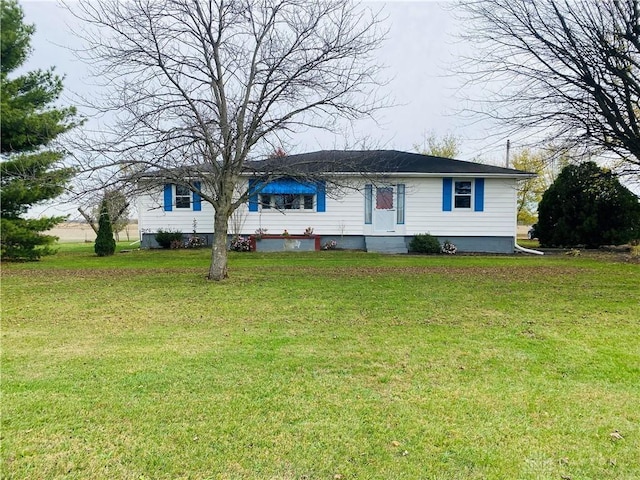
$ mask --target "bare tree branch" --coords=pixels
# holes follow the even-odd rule
[[[463,40],[474,43],[474,55],[465,62],[461,71],[471,82],[483,85],[485,98],[477,101],[475,112],[491,117],[505,128],[505,136],[524,134],[549,143],[563,143],[568,147],[579,147],[592,154],[610,153],[622,163],[622,172],[638,174],[640,166],[640,32],[638,0],[460,0],[469,27],[462,36]]]
[[[99,143],[93,137],[84,145],[86,173],[104,169],[115,179],[126,175],[130,180],[155,178],[187,185],[215,208],[213,256],[209,278],[219,280],[226,276],[226,240],[229,218],[250,193],[240,179],[249,160],[268,154],[278,139],[302,128],[332,128],[336,118],[354,120],[373,115],[385,103],[376,95],[381,67],[371,57],[385,36],[379,15],[345,0],[134,0],[127,2],[82,0],[69,8],[86,25],[81,35],[89,47],[78,53],[95,66],[109,93],[92,103],[98,112],[111,114],[115,121]]]
[[[78,210],[85,220],[97,235],[98,231],[98,227],[95,223],[95,219],[88,214],[80,207],[79,206],[77,210]]]

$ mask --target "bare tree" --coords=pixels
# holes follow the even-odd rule
[[[130,220],[129,216],[130,214],[129,208],[130,204],[127,200],[125,194],[120,190],[107,190],[102,192],[102,196],[93,200],[93,204],[89,212],[85,211],[82,207],[78,207],[78,211],[97,235],[99,228],[99,220],[103,204],[106,204],[116,241],[119,241],[119,232],[126,228]]]
[[[465,16],[466,31],[461,37],[474,45],[473,56],[464,66],[462,73],[473,82],[482,84],[484,97],[475,111],[488,115],[505,127],[505,136],[521,133],[544,142],[555,143],[561,141],[569,148],[581,147],[589,154],[612,154],[620,163],[622,172],[637,177],[640,164],[640,30],[639,0],[460,0]]]
[[[82,53],[109,87],[109,95],[95,105],[103,112],[114,112],[117,121],[99,144],[92,138],[93,152],[87,170],[102,168],[133,178],[156,178],[186,185],[215,209],[214,236],[208,279],[221,280],[227,276],[227,233],[231,214],[248,199],[247,185],[240,179],[253,158],[268,154],[288,136],[300,128],[333,128],[337,117],[350,120],[372,115],[382,104],[376,95],[380,68],[371,56],[384,37],[378,14],[343,0],[134,0],[127,2],[86,0],[69,7],[84,23],[83,37],[88,46]]]

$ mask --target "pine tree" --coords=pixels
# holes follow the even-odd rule
[[[20,260],[37,260],[40,256],[53,253],[50,246],[56,238],[41,233],[61,222],[65,217],[43,217],[36,219],[23,218],[29,208],[42,202],[56,197],[64,192],[65,186],[73,175],[73,169],[58,166],[64,155],[62,151],[47,148],[56,137],[77,125],[76,111],[73,107],[61,108],[51,107],[63,91],[62,79],[54,73],[53,69],[32,71],[10,79],[12,72],[23,65],[31,50],[30,41],[35,27],[23,24],[23,11],[15,0],[2,0],[0,8],[0,97],[1,161],[0,166],[1,246],[0,253],[3,259]]]
[[[116,245],[115,239],[113,237],[113,230],[110,218],[107,202],[105,198],[102,202],[100,210],[99,225],[97,236],[94,247],[95,253],[100,257],[113,255],[115,253]]]

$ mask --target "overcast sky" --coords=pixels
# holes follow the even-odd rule
[[[461,152],[459,158],[465,160],[481,159],[486,163],[503,164],[505,155],[503,144],[487,138],[492,126],[485,121],[472,123],[460,113],[466,107],[462,98],[482,93],[460,88],[462,79],[452,73],[452,66],[469,47],[457,41],[456,35],[461,27],[449,2],[422,1],[407,1],[371,2],[373,9],[382,7],[387,19],[389,30],[388,38],[378,52],[380,63],[386,66],[390,82],[382,91],[394,98],[395,106],[379,113],[379,123],[363,122],[355,125],[355,130],[349,137],[368,138],[368,143],[376,147],[412,151],[415,144],[422,143],[424,136],[430,133],[440,136],[451,134],[460,139]],[[69,48],[77,46],[78,40],[72,33],[74,19],[54,1],[22,0],[26,23],[35,24],[36,32],[32,39],[33,52],[26,65],[27,70],[55,66],[58,73],[66,76],[63,103],[73,104],[73,94],[89,94],[92,88],[86,65],[74,58]],[[345,138],[341,135],[333,136],[322,133],[307,133],[294,137],[290,153],[297,153],[322,149],[345,148]]]

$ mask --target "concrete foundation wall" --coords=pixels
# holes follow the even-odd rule
[[[489,253],[510,254],[514,253],[514,237],[473,237],[453,236],[437,237],[441,244],[447,240],[455,245],[460,253]],[[315,249],[313,240],[304,240],[294,243],[290,241],[285,245],[286,239],[263,239],[258,246],[257,251],[311,251]],[[337,249],[354,250],[366,250],[365,235],[329,236],[320,236],[320,248],[331,240],[335,240]],[[159,248],[153,234],[142,233],[141,248]],[[197,233],[198,236],[204,238],[207,246],[211,245],[213,241],[213,233]],[[382,237],[377,237],[384,242],[384,238],[389,238],[389,244],[397,242],[397,236]],[[407,248],[413,236],[404,236]],[[187,240],[191,234],[184,234],[182,239]],[[233,236],[229,235],[229,242]]]

